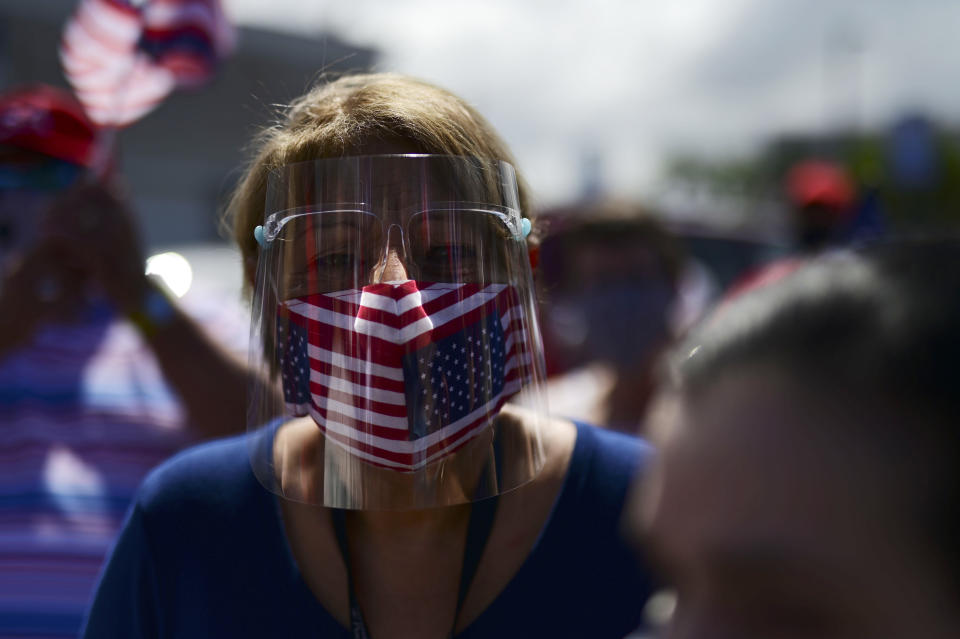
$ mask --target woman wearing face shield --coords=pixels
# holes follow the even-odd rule
[[[254,342],[263,346],[257,366],[283,393],[251,392],[247,436],[194,449],[161,468],[146,481],[102,578],[84,636],[554,637],[565,636],[621,637],[637,627],[649,579],[620,537],[620,515],[627,488],[648,453],[637,439],[547,418],[542,401],[543,363],[528,254],[531,227],[526,199],[501,140],[474,109],[443,89],[406,77],[381,74],[346,77],[317,88],[292,104],[281,124],[266,131],[230,206],[252,296]],[[519,395],[541,410],[521,410],[510,402]]]

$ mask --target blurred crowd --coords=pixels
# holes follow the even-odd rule
[[[0,489],[4,506],[0,527],[5,568],[0,577],[0,636],[40,633],[47,636],[76,634],[102,562],[136,489],[148,470],[191,442],[232,433],[242,426],[245,414],[247,321],[221,299],[219,310],[208,303],[190,304],[188,314],[162,281],[146,275],[144,249],[105,139],[68,91],[40,85],[5,92],[0,98],[0,171],[3,187],[0,197],[0,276],[0,454],[3,458]]]

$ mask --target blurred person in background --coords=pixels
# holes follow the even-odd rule
[[[855,183],[845,168],[834,162],[810,159],[797,163],[788,172],[786,178],[786,189],[789,207],[791,230],[795,250],[803,254],[810,254],[843,244],[849,234],[849,228],[856,217],[857,201],[857,192]]]
[[[669,384],[657,400],[652,422],[662,447],[634,510],[641,524],[643,544],[675,591],[672,619],[664,636],[679,639],[738,637],[942,639],[960,636],[960,399],[957,388],[960,347],[960,240],[900,241],[821,257],[774,282],[747,292],[722,306],[673,354]]]
[[[660,222],[639,205],[618,201],[604,201],[551,217],[551,227],[540,248],[543,328],[548,360],[557,374],[551,377],[547,387],[549,408],[555,414],[627,432],[638,432],[654,385],[654,370],[661,354],[674,338],[681,318],[686,258],[680,244]]]
[[[285,388],[281,404],[252,395],[248,436],[195,448],[164,465],[145,482],[99,585],[84,637],[230,637],[241,636],[392,637],[622,637],[639,623],[642,604],[632,596],[651,587],[621,538],[619,522],[627,487],[642,467],[646,447],[636,439],[555,419],[510,403],[516,393],[541,396],[543,372],[529,258],[531,225],[523,182],[517,180],[506,145],[480,114],[458,97],[429,84],[397,74],[347,76],[321,85],[293,103],[280,122],[260,137],[256,155],[232,200],[236,239],[244,254],[247,280],[253,289],[253,321],[264,348],[264,371]]]
[[[836,162],[819,159],[806,159],[793,165],[787,173],[784,184],[788,208],[788,229],[786,254],[749,270],[733,282],[723,295],[723,303],[748,291],[778,280],[820,253],[875,239],[882,235],[883,225],[875,193],[865,193],[861,202],[856,183],[845,167]]]
[[[149,469],[189,442],[239,430],[246,411],[247,365],[214,341],[176,305],[164,287],[145,275],[144,256],[131,213],[111,171],[112,158],[99,133],[69,92],[41,85],[8,91],[0,95],[0,566],[0,636],[76,636],[101,563],[115,537],[137,485]],[[226,336],[245,324],[225,311],[216,317],[218,332]]]

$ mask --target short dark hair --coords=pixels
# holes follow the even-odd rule
[[[937,548],[960,595],[960,354],[960,238],[900,240],[832,254],[814,260],[775,283],[749,292],[727,303],[688,336],[668,359],[669,383],[687,398],[696,395],[723,377],[742,368],[761,366],[781,372],[789,379],[829,398],[865,401],[891,408],[895,418],[882,428],[893,430],[884,438],[874,423],[871,439],[906,442],[910,456],[919,458],[937,494],[924,493],[919,505],[931,548]]]
[[[580,205],[572,205],[545,211],[543,217],[549,220],[541,248],[544,277],[554,281],[563,281],[577,266],[570,257],[578,247],[590,246],[608,250],[634,250],[642,248],[649,251],[662,275],[674,289],[679,288],[687,258],[680,242],[661,220],[656,212],[636,202],[611,198]]]

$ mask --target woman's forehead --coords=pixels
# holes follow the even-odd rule
[[[507,183],[513,178],[510,169],[497,162],[464,157],[405,153],[407,154],[351,156],[293,163],[277,169],[270,176],[266,203],[268,212],[315,206],[319,207],[352,203],[363,203],[380,210],[386,211],[428,207],[431,202],[468,202],[516,206]]]
[[[467,201],[484,202],[487,195],[477,184],[470,184],[451,175],[443,175],[436,171],[423,172],[397,167],[383,167],[385,169],[360,175],[349,174],[324,176],[313,182],[294,186],[288,194],[288,208],[316,205],[326,208],[347,204],[363,204],[374,213],[430,208],[431,203]]]

